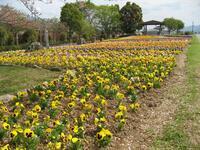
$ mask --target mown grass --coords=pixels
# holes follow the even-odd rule
[[[199,39],[195,36],[194,36],[190,47],[187,53],[187,81],[186,85],[187,87],[187,91],[184,95],[180,100],[181,105],[180,103],[179,109],[175,117],[174,121],[165,127],[164,131],[162,136],[157,138],[154,143],[153,148],[154,149],[168,149],[179,150],[196,149],[200,149],[200,143],[194,144],[191,142],[192,140],[187,131],[189,127],[190,129],[188,130],[195,130],[194,125],[195,124],[199,121],[200,121],[200,117],[196,115],[200,112],[197,105],[199,104],[200,107],[199,97],[200,98],[199,92],[200,90],[200,83],[199,79],[200,71],[199,65],[200,67],[200,39]],[[177,87],[180,88],[178,92],[182,92],[181,88]],[[199,134],[195,131],[192,132],[197,134]],[[185,126],[188,125],[189,123],[189,126]]]
[[[47,80],[47,81],[53,79],[57,77],[62,73],[58,72],[55,72],[43,69],[30,68],[18,66],[2,66],[4,65],[0,66],[0,95],[9,94],[17,92],[17,91],[32,87],[33,86]]]

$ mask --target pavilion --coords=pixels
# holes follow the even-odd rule
[[[143,22],[142,25],[144,28],[143,32],[146,36],[148,32],[148,28],[147,27],[152,25],[156,25],[157,26],[156,29],[158,29],[158,33],[156,34],[160,35],[162,31],[164,24],[164,23],[159,21],[153,20],[149,20],[151,21]]]

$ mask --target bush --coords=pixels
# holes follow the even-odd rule
[[[25,32],[22,36],[22,41],[20,42],[25,43],[29,43],[36,42],[38,38],[38,35],[36,31],[32,29],[29,29],[26,31]]]
[[[185,35],[192,35],[193,33],[189,31],[187,31],[186,30]]]
[[[28,45],[29,44],[24,44],[20,45],[14,45],[4,46],[0,46],[0,52],[7,51],[18,50],[27,49]]]

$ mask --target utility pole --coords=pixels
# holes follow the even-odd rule
[[[194,22],[192,22],[192,33],[194,33]]]

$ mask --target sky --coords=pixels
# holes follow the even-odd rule
[[[183,20],[186,25],[187,26],[192,25],[192,21],[196,25],[200,25],[200,0],[110,0],[112,1],[106,0],[90,0],[94,3],[100,5],[106,5],[119,4],[121,8],[127,1],[134,2],[139,5],[141,6],[143,13],[143,21],[156,20],[161,21],[165,18],[168,17],[172,17]],[[36,0],[35,6],[40,13],[42,18],[50,18],[55,17],[59,18],[60,16],[61,7],[64,5],[64,0],[51,0],[54,2],[51,4],[45,4],[38,1],[40,0]],[[0,0],[0,5],[4,5],[7,4],[16,8],[17,9],[22,11],[28,13],[27,9],[26,9],[20,1],[21,0]],[[75,2],[75,0],[65,0],[65,1],[70,2]]]

